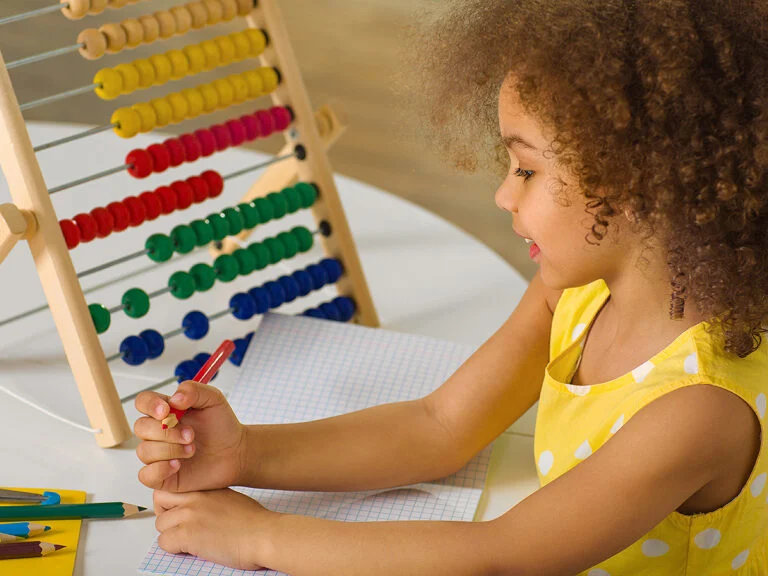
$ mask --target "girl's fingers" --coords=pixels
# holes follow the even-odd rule
[[[151,464],[156,462],[190,458],[194,454],[195,450],[194,444],[174,444],[163,441],[158,442],[154,441],[144,441],[138,445],[136,450],[138,458],[145,464]]]
[[[134,431],[137,437],[143,440],[157,441],[175,444],[190,444],[194,439],[194,430],[190,427],[184,426],[163,430],[161,422],[151,417],[142,417],[137,420],[134,425]]]
[[[180,464],[180,460],[172,460],[168,461],[159,461],[141,468],[138,475],[139,481],[146,486],[156,490],[162,488],[165,481],[179,470]]]
[[[143,391],[135,398],[135,406],[140,413],[162,420],[167,416],[169,412],[168,396],[151,391]]]

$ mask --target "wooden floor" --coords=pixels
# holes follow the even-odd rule
[[[416,9],[440,0],[281,0],[281,6],[314,107],[336,98],[346,110],[350,129],[329,154],[335,171],[379,187],[431,210],[484,242],[530,280],[535,270],[523,242],[511,233],[511,216],[500,211],[494,204],[495,183],[489,177],[471,177],[454,172],[428,149],[397,128],[407,120],[402,104],[392,87],[393,77],[401,65],[399,54],[407,25],[414,23]],[[150,0],[71,23],[58,13],[0,26],[0,47],[6,62],[45,50],[73,44],[80,30],[184,3],[180,0]],[[159,45],[164,51],[209,37],[212,32],[203,30],[179,38],[89,62],[74,54],[10,71],[20,102],[25,102],[89,83],[97,69],[157,53]],[[102,124],[116,105],[87,94],[25,112],[26,119]],[[0,17],[49,5],[57,0],[4,0],[0,5]],[[217,122],[234,113],[231,109],[226,115],[212,115],[176,127],[176,134]],[[163,88],[143,91],[132,99],[141,101],[161,95]],[[240,28],[242,24],[229,23],[216,26],[217,35]],[[180,88],[195,84],[195,80],[174,83]],[[262,144],[258,149],[275,152],[278,148]]]

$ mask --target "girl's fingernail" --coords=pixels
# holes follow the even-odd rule
[[[178,468],[180,465],[180,461],[176,459],[172,460],[169,461],[169,462],[172,468]]]
[[[185,453],[190,454],[194,449],[194,448],[191,444],[189,445],[185,445],[184,448]]]
[[[192,431],[188,429],[185,429],[182,433],[182,438],[187,442],[191,441],[192,437]]]
[[[157,416],[162,416],[164,412],[164,408],[162,405],[158,405],[155,411]]]
[[[174,403],[178,404],[183,401],[183,395],[179,393],[177,393],[172,396],[170,400]]]

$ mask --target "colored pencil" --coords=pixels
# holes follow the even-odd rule
[[[51,527],[39,524],[26,522],[17,522],[19,523],[0,524],[0,533],[25,538],[38,535],[51,529]]]
[[[45,501],[47,497],[43,495],[34,493],[26,492],[4,489],[0,489],[0,502],[27,503],[40,502]]]
[[[15,536],[7,534],[1,533],[0,531],[0,544],[9,543],[20,541],[24,540],[25,539],[20,536]]]
[[[37,541],[28,541],[19,543],[3,544],[0,545],[0,560],[5,559],[10,559],[27,558],[44,556],[52,552],[64,548],[66,546]]]
[[[6,506],[0,507],[0,520],[26,520],[59,519],[106,518],[122,518],[130,516],[147,508],[119,502],[108,502],[105,503],[63,504],[43,506]]]

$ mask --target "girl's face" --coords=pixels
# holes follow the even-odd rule
[[[500,134],[509,156],[510,167],[507,176],[496,192],[495,201],[500,208],[512,214],[514,231],[520,236],[534,242],[530,247],[530,255],[539,265],[542,278],[545,284],[553,289],[581,286],[600,278],[606,278],[618,272],[617,267],[628,255],[621,256],[621,237],[612,226],[606,238],[597,246],[587,243],[586,236],[594,222],[593,216],[585,212],[586,200],[568,178],[555,167],[551,152],[543,154],[551,140],[544,134],[539,123],[524,113],[516,94],[508,80],[501,88],[499,102]]]

